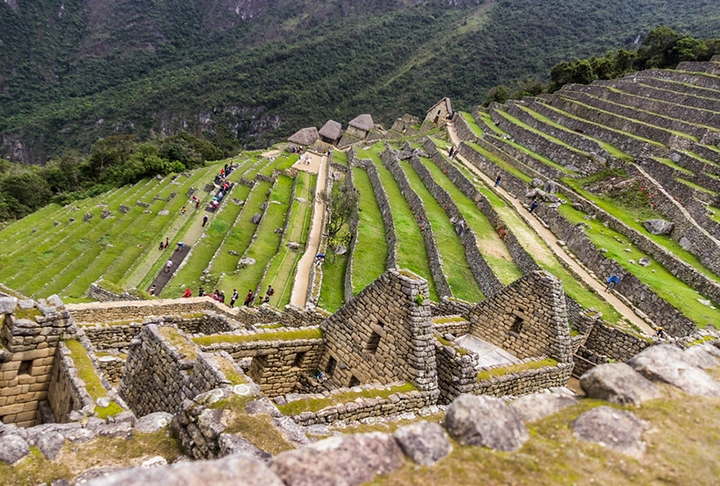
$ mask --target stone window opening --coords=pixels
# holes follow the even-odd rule
[[[301,367],[305,357],[306,353],[307,352],[298,352],[295,356],[293,366],[296,367]]]
[[[21,362],[21,363],[18,370],[17,375],[30,375],[31,373],[32,364],[33,360],[25,360]]]
[[[374,332],[371,335],[367,345],[366,350],[370,353],[374,354],[376,353],[379,346],[380,341],[381,337],[378,333]]]
[[[360,384],[360,380],[356,377],[353,375],[352,375],[348,385],[349,389],[350,388],[361,385]]]
[[[330,357],[328,361],[327,365],[325,369],[325,374],[329,376],[330,377],[332,377],[335,371],[336,365],[337,365],[337,361],[332,357]]]
[[[514,321],[510,328],[510,332],[512,333],[519,334],[521,331],[524,323],[524,319],[521,317],[517,315],[515,315]]]

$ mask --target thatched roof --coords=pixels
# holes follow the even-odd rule
[[[328,139],[335,140],[339,139],[342,133],[342,126],[340,123],[333,120],[328,120],[319,131],[319,135]]]
[[[374,123],[370,114],[361,114],[349,122],[349,126],[357,128],[361,130],[368,131],[372,130],[374,127]]]
[[[294,134],[288,138],[288,141],[295,144],[307,146],[312,144],[318,140],[319,136],[318,131],[316,127],[308,127],[301,129]]]

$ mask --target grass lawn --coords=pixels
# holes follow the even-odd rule
[[[657,294],[702,328],[720,322],[720,310],[711,308],[702,304],[697,299],[704,299],[700,294],[675,277],[661,265],[654,260],[650,266],[646,267],[630,263],[630,258],[637,262],[640,258],[650,257],[632,246],[627,238],[605,226],[595,219],[585,219],[586,214],[574,209],[568,203],[559,207],[560,213],[572,223],[578,223],[582,222],[590,226],[586,230],[586,234],[597,247],[607,249],[606,257],[614,260],[621,265],[624,269],[638,278]],[[630,248],[630,252],[624,251]]]
[[[486,216],[477,208],[476,203],[463,194],[432,160],[425,158],[421,159],[432,174],[435,181],[449,193],[461,213],[476,236],[479,250],[494,273],[502,283],[506,285],[516,280],[522,276],[522,272],[518,269],[504,243]]]
[[[290,176],[279,175],[268,200],[269,204],[257,229],[250,246],[245,253],[245,257],[254,259],[256,263],[247,267],[221,277],[218,288],[225,290],[226,296],[235,288],[242,294],[245,289],[257,289],[260,284],[266,266],[277,252],[281,241],[281,234],[275,232],[275,230],[284,226],[286,217],[291,203],[291,196],[293,180]]]
[[[617,202],[615,198],[602,195],[597,195],[584,190],[582,186],[582,179],[565,179],[564,182],[585,198],[594,202],[597,206],[674,254],[678,258],[716,282],[720,283],[720,278],[701,263],[697,257],[685,249],[668,235],[654,235],[650,233],[642,226],[641,221],[656,218],[665,219],[662,215],[648,208],[631,207]]]
[[[278,253],[271,260],[265,278],[260,287],[260,291],[265,291],[268,285],[272,285],[275,289],[275,294],[271,299],[270,304],[276,308],[283,309],[290,301],[294,277],[298,263],[304,252],[307,239],[307,235],[313,204],[317,176],[304,172],[299,172],[295,179],[295,198],[292,202],[288,218],[288,226],[285,239],[281,242]],[[287,247],[287,242],[295,242],[300,244],[299,249],[291,249]]]
[[[333,162],[341,165],[348,166],[348,156],[346,152],[344,152],[337,150],[333,150],[331,156],[331,162]]]
[[[354,253],[352,272],[353,294],[357,294],[381,275],[386,269],[388,247],[385,235],[385,229],[381,213],[367,172],[363,168],[352,168],[354,184],[360,195],[359,202],[359,217],[357,243]]]
[[[532,181],[532,177],[524,173],[518,168],[477,144],[470,142],[466,144],[479,153],[491,162],[514,175],[523,181],[529,183]]]
[[[407,162],[402,162],[401,166],[412,188],[423,202],[431,227],[437,248],[442,260],[442,268],[454,297],[470,302],[476,302],[484,299],[484,295],[480,289],[468,263],[464,247],[445,211],[425,186],[419,176]]]
[[[473,117],[471,113],[464,112],[460,112],[460,114],[470,128],[474,135],[478,137],[482,137],[483,133],[482,129],[479,126]]]
[[[410,208],[391,173],[383,165],[379,155],[384,149],[382,143],[374,145],[370,150],[358,150],[358,158],[370,158],[377,168],[390,203],[398,243],[397,256],[397,263],[400,268],[406,268],[428,280],[430,298],[435,301],[439,300],[431,273],[428,259],[420,229]]]

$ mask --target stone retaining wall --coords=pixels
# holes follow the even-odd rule
[[[646,285],[613,260],[606,258],[585,234],[583,229],[570,223],[562,217],[556,209],[543,206],[539,206],[539,215],[548,224],[555,235],[566,242],[568,247],[583,264],[598,275],[607,275],[618,273],[623,275],[622,281],[614,289],[629,299],[655,322],[662,323],[667,332],[675,336],[683,336],[692,333],[697,330],[696,325],[654,292]]]
[[[217,387],[226,381],[211,355],[200,353],[196,346],[187,340],[182,345],[197,349],[198,353],[194,360],[189,358],[160,335],[158,325],[152,324],[144,327],[138,337],[131,342],[126,365],[126,371],[119,385],[119,393],[136,415],[141,416],[160,411],[175,413],[184,401]]]
[[[473,393],[479,395],[490,395],[498,397],[507,396],[517,396],[536,392],[553,387],[561,387],[566,385],[572,373],[574,363],[560,363],[556,366],[547,366],[542,368],[518,372],[500,376],[477,382],[475,387]]]
[[[324,339],[262,340],[233,343],[219,343],[201,347],[206,352],[226,351],[234,360],[253,357],[248,374],[259,387],[263,394],[270,397],[279,396],[298,391],[298,386],[301,375],[312,375],[317,370],[320,357],[324,349]],[[270,335],[278,329],[269,329],[264,332]]]
[[[125,370],[125,360],[118,356],[107,355],[97,356],[97,363],[105,379],[112,384],[117,385],[121,380]]]
[[[428,258],[431,273],[437,293],[439,297],[451,296],[452,292],[442,269],[442,261],[434,237],[431,224],[428,218],[423,201],[412,188],[401,166],[396,153],[386,147],[386,149],[381,155],[384,166],[389,170],[396,182],[403,196],[407,202],[420,228]]]
[[[127,292],[123,292],[122,294],[116,294],[109,290],[105,289],[94,283],[92,283],[86,293],[88,298],[94,299],[101,302],[124,301],[143,300],[134,296]]]
[[[363,398],[347,403],[329,406],[317,412],[303,412],[297,415],[293,416],[293,420],[300,425],[307,426],[317,424],[329,424],[338,420],[345,421],[360,420],[370,417],[374,417],[395,415],[405,412],[415,412],[421,408],[437,404],[438,391],[428,392],[422,392],[414,390],[406,393],[396,393],[385,399],[379,397],[375,398]],[[347,389],[338,389],[337,392],[347,392]]]
[[[69,357],[70,352],[63,342],[60,342],[56,349],[54,364],[52,368],[51,377],[48,392],[50,407],[57,422],[64,423],[70,422],[70,412],[79,411],[84,408],[92,410],[95,406],[94,401],[87,392],[84,383],[77,376],[77,370],[73,360]]]
[[[388,252],[386,268],[396,268],[397,264],[397,236],[395,230],[394,223],[388,197],[381,180],[377,169],[371,160],[367,159],[363,159],[358,162],[359,166],[363,168],[367,171],[382,217],[385,230],[385,236],[388,248]]]
[[[411,165],[429,191],[442,207],[448,217],[454,225],[464,248],[468,264],[483,294],[490,296],[499,291],[503,286],[485,260],[478,249],[478,241],[474,232],[469,226],[450,195],[436,182],[428,169],[417,156],[413,156],[410,160]]]

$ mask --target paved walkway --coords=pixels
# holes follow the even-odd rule
[[[328,161],[326,156],[317,154],[311,154],[311,159],[309,164],[299,161],[292,167],[302,170],[318,174],[314,202],[313,217],[311,229],[306,245],[306,249],[298,264],[292,291],[290,303],[298,308],[305,308],[308,290],[308,286],[312,284],[309,280],[315,258],[319,251],[322,234],[322,228],[326,207],[324,199],[319,194],[325,190],[327,185],[327,165]]]
[[[612,305],[620,314],[649,335],[654,334],[654,330],[649,326],[647,322],[635,313],[633,309],[613,293],[605,291],[605,284],[590,275],[586,268],[574,259],[563,247],[558,244],[558,238],[535,217],[529,213],[519,200],[511,196],[501,187],[493,188],[495,181],[459,154],[456,159],[463,163],[466,168],[483,180],[486,186],[500,194],[514,208],[516,212],[544,241],[551,249],[555,255],[571,268],[575,274],[579,276],[586,285],[595,290],[598,295]],[[448,132],[454,145],[458,147],[461,142],[452,124],[447,124]]]

